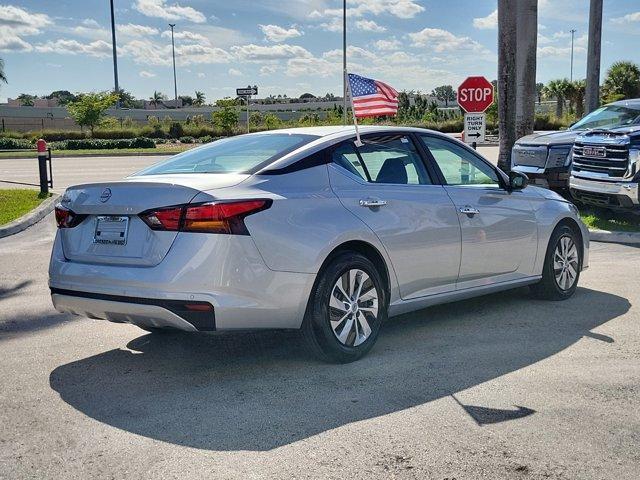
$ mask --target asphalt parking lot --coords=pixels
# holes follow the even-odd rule
[[[310,359],[293,333],[236,334],[227,336],[182,334],[150,335],[138,328],[58,314],[51,307],[46,282],[48,256],[55,230],[51,217],[19,234],[0,241],[0,478],[244,478],[635,479],[640,465],[640,308],[638,302],[639,249],[620,245],[592,244],[591,268],[584,273],[575,298],[557,304],[532,300],[525,289],[420,311],[388,321],[374,350],[364,360],[348,365],[327,365]]]

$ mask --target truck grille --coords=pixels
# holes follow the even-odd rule
[[[624,177],[629,167],[629,150],[628,145],[613,145],[591,144],[576,142],[573,148],[573,170],[575,173],[584,172],[590,172],[608,176],[615,179]]]

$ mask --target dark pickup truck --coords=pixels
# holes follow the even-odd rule
[[[590,113],[566,130],[562,131],[539,133],[526,136],[517,141],[512,151],[512,169],[527,174],[532,183],[556,190],[568,190],[571,172],[571,164],[574,157],[572,153],[574,143],[579,135],[584,134],[591,130],[609,130],[618,127],[626,127],[640,125],[640,99],[620,101],[608,104]]]

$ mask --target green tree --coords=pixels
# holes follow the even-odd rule
[[[126,108],[143,108],[143,102],[137,99],[129,92],[121,88],[120,88],[118,92],[112,91],[119,96],[119,102],[121,107]]]
[[[0,82],[2,82],[6,84],[8,82],[4,69],[4,60],[0,58]]]
[[[586,80],[575,80],[577,81],[570,82],[566,94],[569,104],[570,111],[574,112],[577,118],[581,118],[584,114],[584,105],[586,85]]]
[[[279,117],[273,113],[267,113],[264,117],[264,118],[263,122],[265,127],[270,130],[280,128],[282,124],[282,122]]]
[[[205,104],[206,98],[204,93],[200,91],[195,91],[195,98],[193,104],[196,106],[202,106]]]
[[[548,98],[555,98],[556,102],[556,117],[560,119],[563,115],[564,106],[564,102],[571,87],[570,82],[566,79],[558,79],[549,81],[545,88],[545,96]]]
[[[33,106],[34,104],[35,99],[38,97],[30,94],[22,93],[17,98],[21,103],[22,106]]]
[[[431,95],[436,97],[439,100],[445,102],[446,107],[450,101],[455,101],[456,97],[456,94],[451,85],[443,85],[439,86],[432,90]]]
[[[636,64],[626,61],[620,61],[613,63],[607,72],[602,88],[602,95],[606,103],[609,102],[624,99],[640,97],[640,69]]]
[[[217,100],[216,105],[220,108],[212,113],[212,120],[215,126],[220,129],[226,134],[230,134],[233,133],[233,129],[238,125],[239,117],[238,111],[235,107],[235,99],[224,99],[222,100]]]
[[[99,125],[107,109],[115,104],[118,98],[116,94],[108,92],[101,92],[99,93],[93,93],[81,94],[76,101],[71,102],[66,106],[69,113],[76,123],[82,127],[87,126],[90,130],[92,135],[96,126]]]
[[[544,91],[544,83],[539,82],[538,84],[537,82],[535,86],[536,90],[536,95],[538,104],[541,104],[542,98]]]
[[[316,98],[313,94],[309,93],[304,93],[298,98],[303,101],[306,100],[312,100]]]
[[[189,106],[193,105],[194,101],[193,97],[192,97],[188,95],[180,95],[178,98],[183,101],[182,102],[183,106]]]
[[[65,105],[72,101],[76,100],[76,96],[70,92],[66,90],[57,90],[47,95],[46,99],[57,99],[60,105]]]
[[[153,94],[150,98],[151,103],[153,104],[156,109],[158,105],[158,104],[163,102],[163,101],[167,99],[166,95],[160,92],[156,91],[155,90]]]

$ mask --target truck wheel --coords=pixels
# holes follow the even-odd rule
[[[374,264],[367,257],[355,252],[345,252],[336,256],[326,268],[321,271],[312,291],[302,329],[304,338],[314,354],[322,360],[338,363],[346,363],[354,361],[365,355],[373,346],[377,339],[381,325],[387,315],[388,300],[383,281]]]
[[[532,292],[537,298],[551,300],[566,300],[574,294],[577,287],[582,266],[582,249],[580,245],[581,239],[572,228],[566,225],[560,225],[553,232],[546,252],[541,281],[530,287]]]

